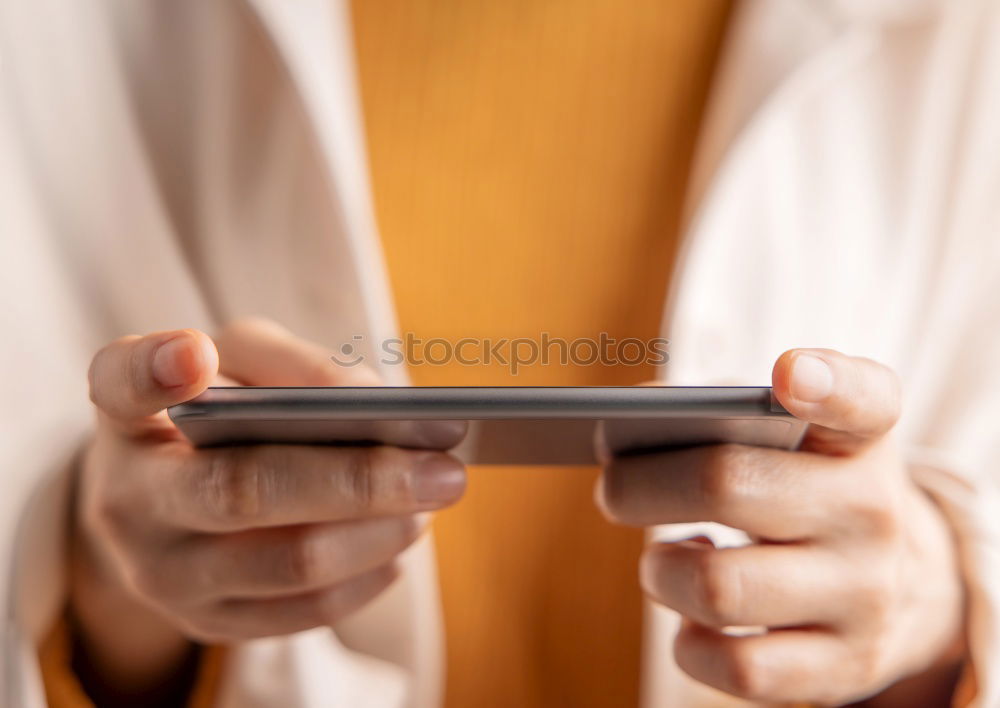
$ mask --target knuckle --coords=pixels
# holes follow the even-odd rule
[[[881,683],[890,671],[889,667],[894,651],[894,626],[898,624],[897,609],[897,594],[888,572],[873,577],[857,590],[850,599],[853,609],[851,622],[844,637],[850,646],[850,664],[848,668],[852,671],[852,684],[862,689],[874,688]]]
[[[701,493],[706,502],[715,508],[726,508],[748,497],[748,471],[750,464],[750,452],[746,446],[730,443],[715,446],[708,452],[701,478]]]
[[[305,531],[297,535],[287,547],[284,556],[284,579],[292,586],[309,586],[319,583],[323,580],[327,566],[337,562],[331,558],[333,550],[316,532]]]
[[[874,638],[868,641],[856,642],[851,648],[851,655],[853,662],[853,679],[852,684],[862,690],[873,688],[884,682],[884,678],[886,674],[886,661],[888,653],[888,648],[882,640]]]
[[[388,501],[395,500],[416,501],[415,482],[413,471],[414,454],[391,446],[374,446],[357,449],[351,459],[346,479],[347,491],[361,513],[373,513],[385,506]]]
[[[902,522],[893,505],[889,503],[882,503],[876,498],[870,498],[869,500],[860,502],[855,505],[851,515],[853,528],[870,540],[891,543],[898,541],[901,537],[903,532]]]
[[[379,483],[375,478],[377,469],[384,454],[379,447],[355,448],[351,456],[344,480],[344,492],[360,513],[367,513],[375,508]]]
[[[705,551],[700,554],[694,568],[695,597],[696,607],[704,621],[715,627],[722,627],[739,624],[740,620],[742,588],[739,568],[729,557],[719,551]]]
[[[375,503],[384,498],[405,500],[411,503],[417,503],[416,484],[416,469],[417,457],[415,453],[388,446],[372,448],[369,461],[370,489]]]
[[[853,602],[856,608],[855,617],[863,619],[865,628],[876,636],[881,636],[891,623],[891,616],[895,606],[895,593],[887,580],[878,577],[867,582],[855,595]]]
[[[260,517],[263,496],[261,487],[264,476],[262,454],[260,450],[234,448],[212,455],[207,472],[202,477],[201,493],[206,510],[213,520],[228,524],[249,524]]]
[[[727,644],[723,650],[723,657],[727,674],[727,682],[731,688],[731,692],[742,698],[753,701],[766,699],[769,694],[769,679],[766,663],[761,660],[760,653],[755,645],[749,642],[734,641]]]

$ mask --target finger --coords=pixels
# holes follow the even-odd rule
[[[864,512],[878,503],[878,499],[866,497],[864,488],[833,460],[822,455],[734,444],[722,444],[616,458],[606,467],[598,482],[595,494],[597,504],[610,520],[627,525],[646,526],[668,523],[715,521],[771,540],[798,540],[841,531],[849,524],[858,532],[866,530]],[[810,499],[822,499],[823,503],[805,503]]]
[[[349,367],[336,365],[331,358],[331,352],[316,344],[298,337],[274,322],[259,318],[247,318],[238,320],[227,326],[216,339],[224,373],[248,385],[265,386],[373,386],[381,384],[381,380],[377,373],[364,364]]]
[[[166,459],[153,472],[152,488],[164,490],[153,502],[159,519],[180,529],[210,532],[230,532],[265,526],[280,526],[409,514],[441,508],[458,500],[465,488],[465,466],[446,453],[381,446],[359,447],[263,445],[183,452],[187,459]]]
[[[187,630],[193,638],[212,643],[227,643],[264,637],[285,635],[323,626],[332,626],[368,603],[388,588],[400,573],[395,564],[388,564],[329,588],[304,594],[280,598],[227,600],[213,605],[208,615]]]
[[[364,365],[340,366],[332,360],[329,351],[313,343],[294,336],[276,323],[262,319],[242,319],[231,324],[217,337],[224,373],[249,385],[272,386],[377,386],[382,382],[376,372]],[[410,447],[449,448],[461,441],[467,430],[466,421],[427,421],[383,420],[359,424],[360,428],[369,430],[365,440],[373,438],[388,444],[403,444]]]
[[[715,549],[711,544],[681,542],[653,544],[644,551],[640,565],[640,583],[650,598],[703,625],[719,629],[732,626],[759,626],[778,627],[830,624],[839,620],[850,605],[844,601],[852,571],[839,557],[816,548],[792,544],[753,545],[739,548]]]
[[[169,406],[193,398],[209,386],[218,369],[218,355],[210,337],[198,331],[189,329],[156,333],[141,337],[131,336],[119,339],[100,350],[93,359],[89,371],[90,397],[104,417],[125,433],[143,433],[154,427],[171,427],[165,416],[153,417]]]
[[[335,585],[389,563],[415,541],[425,525],[412,515],[341,523],[303,525],[230,534],[197,536],[172,549],[157,562],[156,595],[176,598],[185,603],[198,603],[225,598],[251,599],[294,595]]]
[[[800,629],[779,630],[751,636],[731,636],[685,621],[675,640],[674,653],[678,667],[700,682],[747,700],[766,702],[805,702],[825,705],[839,704],[864,695],[871,690],[861,669],[861,659],[836,635],[822,630]],[[847,687],[860,693],[845,696]]]
[[[827,349],[796,349],[785,352],[775,364],[772,377],[774,393],[781,404],[792,414],[811,423],[801,448],[829,454],[849,454],[887,433],[895,424],[899,416],[901,401],[899,380],[890,369],[869,359],[849,356]]]

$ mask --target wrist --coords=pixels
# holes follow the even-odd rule
[[[145,603],[128,588],[106,552],[99,544],[96,530],[87,528],[85,522],[74,513],[68,563],[68,624],[71,634],[73,668],[83,687],[98,705],[135,705],[140,697],[142,705],[157,705],[146,699],[151,692],[171,694],[174,684],[188,682],[191,660],[197,661],[197,648],[180,633],[165,617]]]

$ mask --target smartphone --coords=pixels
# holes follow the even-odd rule
[[[192,443],[199,446],[276,443],[311,444],[384,444],[451,451],[468,464],[592,465],[605,454],[623,455],[677,447],[728,442],[792,449],[798,446],[807,426],[778,405],[770,387],[697,387],[641,386],[623,387],[212,387],[196,398],[168,409],[171,419]]]

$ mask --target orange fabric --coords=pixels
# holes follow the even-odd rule
[[[50,631],[39,647],[39,658],[47,703],[50,708],[95,708],[71,670],[71,644],[68,623],[61,617]],[[220,647],[208,647],[203,650],[197,682],[186,708],[211,708],[215,703],[224,656],[224,649]]]
[[[376,208],[402,329],[422,338],[513,337],[640,337],[657,337],[693,143],[729,7],[728,0],[358,0],[352,4]],[[437,517],[436,528],[448,647],[447,703],[451,706],[625,706],[637,703],[641,631],[641,599],[636,578],[643,533],[606,524],[592,504],[595,469],[479,468],[471,470],[466,499]],[[413,366],[415,384],[476,384],[557,385],[634,384],[650,377],[649,368],[604,366],[533,366],[512,377],[503,366]]]
[[[952,708],[964,708],[972,703],[978,695],[978,683],[974,667],[972,663],[967,661],[964,665],[951,704]]]

